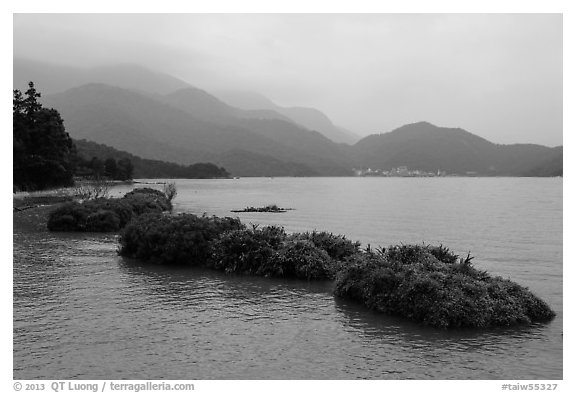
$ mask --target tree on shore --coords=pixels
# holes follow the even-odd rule
[[[128,180],[133,178],[133,175],[134,167],[130,159],[126,158],[123,158],[118,161],[117,166],[117,172],[116,179],[119,180]]]
[[[93,157],[91,161],[90,166],[91,167],[93,172],[93,176],[96,178],[101,178],[105,173],[105,162],[97,157]]]
[[[107,158],[104,164],[105,170],[105,174],[108,178],[115,179],[116,179],[118,170],[116,160],[113,158]]]
[[[13,185],[20,190],[38,190],[61,186],[68,186],[73,184],[75,148],[72,140],[66,131],[60,114],[54,109],[43,108],[38,99],[41,95],[35,88],[33,82],[29,82],[29,89],[23,94],[20,90],[13,90]]]

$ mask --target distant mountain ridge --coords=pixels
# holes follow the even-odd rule
[[[45,105],[53,107],[62,114],[67,130],[73,138],[90,140],[117,148],[145,158],[187,164],[209,161],[218,164],[227,160],[227,153],[231,151],[244,151],[243,157],[250,155],[250,161],[258,160],[267,176],[291,175],[292,171],[280,170],[279,162],[290,168],[299,167],[298,173],[312,175],[346,175],[351,173],[350,165],[344,164],[340,157],[341,147],[317,133],[302,129],[286,121],[271,119],[254,119],[238,120],[237,126],[226,122],[211,122],[195,117],[190,113],[167,103],[161,98],[157,99],[133,91],[100,84],[90,84],[42,98]],[[237,167],[226,167],[234,175],[246,176],[251,174],[241,166],[241,162],[236,161]]]
[[[554,177],[563,176],[563,146],[553,148],[555,152],[549,157],[542,158],[541,161],[534,164],[528,169],[526,169],[522,172],[522,176],[535,177]]]
[[[200,119],[227,124],[236,122],[242,119],[275,119],[293,123],[289,118],[274,111],[265,109],[253,110],[245,110],[233,107],[223,102],[214,96],[203,90],[193,87],[186,87],[175,91],[163,96],[162,100],[171,105],[183,110]]]
[[[401,166],[435,172],[439,170],[457,174],[476,174],[486,176],[524,176],[537,166],[562,154],[560,149],[531,144],[499,145],[459,128],[450,128],[438,127],[426,121],[406,125],[387,133],[370,135],[353,146],[353,154],[356,159],[356,164],[362,167],[388,169]]]
[[[313,108],[299,107],[282,107],[276,104],[266,97],[258,93],[238,91],[220,91],[215,94],[230,105],[246,110],[265,109],[272,110],[285,116],[295,122],[309,129],[317,131],[334,141],[340,143],[352,144],[358,141],[361,137],[341,127],[334,125],[330,119],[325,114],[318,110]]]
[[[211,94],[199,89],[180,79],[167,74],[153,71],[137,65],[129,64],[112,65],[88,68],[71,67],[18,58],[13,60],[13,84],[14,88],[25,90],[29,81],[34,81],[38,90],[47,95],[63,92],[70,89],[88,84],[104,84],[136,91],[152,97],[159,95],[164,96],[169,100],[195,99],[197,104],[201,105],[195,113],[202,113],[201,109],[208,110],[199,118],[205,118],[214,110],[220,111],[219,115],[235,112],[234,118],[240,117],[268,119],[279,119],[297,124],[301,127],[317,131],[321,133],[328,138],[338,142],[352,143],[359,139],[355,134],[333,125],[326,115],[313,108],[280,108],[264,97],[264,105],[249,108],[239,107],[225,103]],[[194,91],[194,97],[185,97],[177,95],[189,94]],[[277,109],[286,112],[281,114]]]
[[[370,135],[351,145],[334,142],[321,133],[304,126],[291,115],[267,108],[255,110],[235,107],[207,92],[189,85],[176,78],[142,69],[126,80],[115,69],[102,71],[110,81],[121,81],[125,86],[113,86],[102,83],[87,83],[48,95],[40,88],[43,95],[41,102],[58,110],[62,115],[66,129],[74,139],[85,139],[110,146],[143,158],[189,165],[198,162],[211,162],[224,167],[234,176],[347,176],[353,174],[352,168],[368,168],[388,170],[402,166],[433,172],[440,170],[451,174],[489,176],[562,176],[563,149],[530,144],[498,145],[462,129],[441,127],[425,122],[405,125],[387,133]],[[73,68],[69,69],[69,79],[62,75],[63,70],[41,69],[33,68],[36,76],[42,70],[47,75],[56,75],[55,79],[44,79],[45,86],[81,83],[87,76]],[[16,69],[19,63],[15,60],[14,87],[18,89],[23,81],[34,80],[24,71]],[[259,106],[276,106],[264,97],[256,95]]]

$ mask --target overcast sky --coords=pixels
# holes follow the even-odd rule
[[[335,123],[362,135],[386,132],[407,123],[425,120],[440,126],[460,127],[497,143],[536,143],[553,146],[562,144],[562,16],[558,14],[175,14],[19,14],[14,16],[14,56],[76,66],[89,66],[119,63],[134,63],[171,74],[207,91],[221,89],[260,92],[282,106],[308,106],[323,110]]]

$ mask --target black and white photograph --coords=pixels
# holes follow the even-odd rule
[[[13,178],[12,264],[12,391],[211,391],[195,381],[291,381],[496,381],[490,390],[559,390],[564,379],[563,258],[563,12],[433,13],[353,12],[141,13],[136,6],[128,13],[13,12],[12,16]]]

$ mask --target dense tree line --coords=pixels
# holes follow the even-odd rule
[[[106,178],[112,180],[118,180],[125,181],[133,178],[134,167],[130,159],[126,158],[116,159],[110,157],[103,159],[94,156],[90,159],[85,158],[80,153],[76,158],[76,176],[80,177],[101,178]]]
[[[83,140],[73,141],[65,129],[63,121],[57,110],[44,108],[38,100],[42,96],[30,81],[28,90],[23,93],[19,90],[13,90],[13,184],[15,190],[31,191],[73,185],[75,177],[120,180],[128,180],[134,177],[149,178],[223,178],[231,176],[225,169],[210,163],[198,163],[186,166],[162,161],[145,159],[133,155],[107,146]]]
[[[29,82],[29,89],[23,93],[19,90],[13,90],[13,184],[15,189],[28,191],[45,189],[53,187],[69,186],[74,184],[74,176],[96,178],[106,178],[114,180],[127,180],[133,177],[134,167],[130,159],[125,157],[117,160],[110,157],[103,159],[96,157],[87,159],[77,154],[76,146],[65,129],[62,118],[56,110],[44,108],[37,100],[42,96],[36,89],[33,82]]]
[[[75,166],[75,147],[72,140],[66,131],[61,116],[56,110],[44,108],[38,101],[41,95],[35,88],[33,82],[29,82],[29,89],[23,93],[19,90],[13,90],[13,184],[16,189],[23,190],[39,190],[54,187],[72,185]]]
[[[79,165],[88,170],[92,171],[90,163],[94,161],[94,157],[96,157],[96,167],[103,168],[104,174],[113,172],[112,169],[107,170],[107,168],[115,168],[111,160],[116,160],[116,165],[120,167],[122,161],[128,160],[133,166],[133,177],[138,178],[203,178],[207,179],[212,178],[226,178],[231,176],[227,170],[210,163],[197,163],[189,165],[180,165],[175,163],[146,159],[136,156],[124,151],[118,150],[108,146],[85,140],[74,140],[79,158],[83,163]]]

